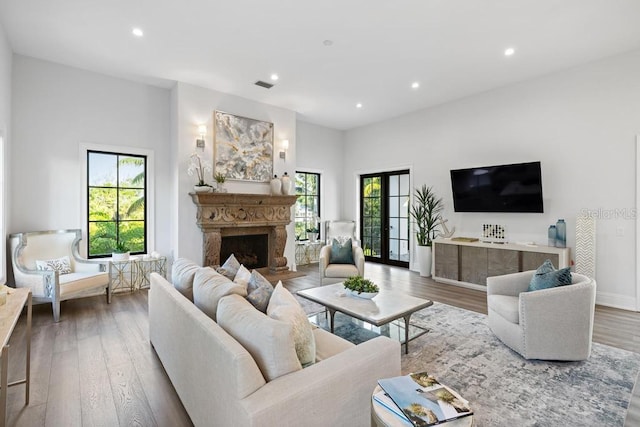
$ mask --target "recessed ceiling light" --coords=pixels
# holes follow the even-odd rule
[[[420,83],[418,82],[413,82],[411,86],[412,89],[416,89],[420,87]]]
[[[333,45],[333,41],[328,39],[327,39],[323,41],[323,45],[326,46],[331,46]]]
[[[363,107],[362,103],[357,103],[356,105],[356,109],[357,108],[359,109]]]
[[[139,28],[133,28],[132,30],[132,34],[137,37],[142,37],[144,35],[143,31]]]
[[[515,49],[513,48],[507,48],[504,53],[505,56],[511,56],[515,53]]]
[[[279,76],[278,75],[274,73],[275,74],[271,74],[270,78],[275,81],[279,79]]]

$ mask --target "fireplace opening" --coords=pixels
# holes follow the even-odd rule
[[[244,265],[248,269],[260,268],[268,266],[268,234],[259,234],[259,235],[225,236],[222,239],[220,253],[220,259],[223,263],[232,253],[240,264]]]

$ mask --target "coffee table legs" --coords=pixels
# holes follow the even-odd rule
[[[405,347],[405,354],[408,354],[409,333],[409,323],[411,315],[411,314],[404,316],[405,326],[405,343],[404,341]]]
[[[330,318],[330,332],[333,333],[334,331],[334,318],[336,311],[335,309],[327,308],[329,312]]]

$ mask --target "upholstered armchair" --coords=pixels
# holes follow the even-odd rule
[[[357,238],[356,233],[356,225],[355,221],[349,220],[334,220],[330,221],[325,221],[325,243],[329,246],[332,242],[333,238],[344,238],[348,237],[351,238],[354,245],[360,246],[360,242]]]
[[[487,292],[488,320],[490,328],[501,341],[527,359],[571,361],[587,360],[590,355],[591,350],[595,302],[596,284],[594,280],[580,274],[572,273],[572,284],[546,289],[527,292],[529,284],[535,271],[523,272],[487,278]]]
[[[326,245],[321,248],[319,256],[319,267],[321,286],[326,283],[339,281],[336,279],[345,279],[349,277],[359,275],[364,277],[364,268],[365,260],[363,251],[361,247],[354,245],[352,247],[352,252],[354,264],[330,263],[330,260],[332,245]]]
[[[81,230],[77,229],[69,230],[45,231],[18,233],[10,235],[10,247],[15,287],[26,287],[32,290],[33,302],[38,303],[51,302],[53,309],[54,322],[58,322],[60,317],[60,301],[97,294],[106,291],[108,303],[111,298],[111,290],[107,262],[92,261],[79,257],[79,243],[82,237]]]

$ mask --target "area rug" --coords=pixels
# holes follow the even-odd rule
[[[640,355],[594,342],[590,360],[582,362],[527,361],[500,342],[489,329],[485,315],[434,302],[432,307],[419,311],[412,316],[411,322],[422,327],[430,328],[430,332],[410,342],[408,355],[402,354],[402,373],[427,371],[462,394],[470,403],[475,414],[476,427],[489,426],[623,426],[634,384],[640,370]],[[336,314],[336,334],[357,343],[378,335],[351,322],[348,316]]]

